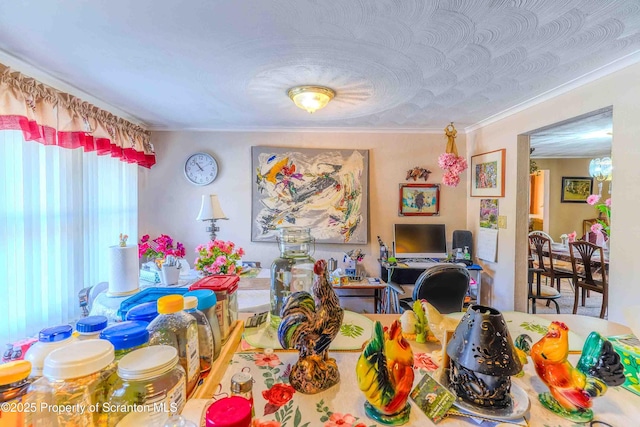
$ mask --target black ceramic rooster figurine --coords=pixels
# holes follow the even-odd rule
[[[328,356],[328,349],[332,341],[338,333],[342,323],[344,312],[340,305],[339,300],[329,281],[326,261],[320,260],[314,264],[314,271],[316,275],[312,288],[313,296],[306,292],[295,292],[288,297],[281,311],[282,320],[278,330],[279,343],[286,349],[293,348],[299,350],[299,359],[292,368],[289,379],[292,386],[298,391],[308,394],[314,394],[329,388],[339,382],[340,377],[336,361]]]

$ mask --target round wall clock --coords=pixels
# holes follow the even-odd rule
[[[192,183],[200,186],[207,185],[214,181],[218,172],[218,165],[215,159],[210,154],[200,152],[191,155],[186,161],[184,167],[184,172],[187,179]]]

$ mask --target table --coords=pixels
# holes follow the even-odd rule
[[[378,283],[369,283],[366,279],[358,282],[350,282],[344,285],[334,285],[332,286],[339,298],[363,297],[373,296],[374,302],[374,313],[378,314],[385,312],[385,305],[382,298],[382,291],[386,291],[388,287],[386,283],[382,282]],[[372,293],[368,294],[355,293],[347,294],[341,292],[351,290],[363,290],[372,291]]]
[[[556,259],[563,261],[571,262],[570,251],[568,246],[564,246],[560,244],[552,244],[551,249],[552,256]],[[600,263],[599,251],[595,251],[592,257],[592,262]],[[605,258],[605,264],[608,268],[609,260],[609,251],[604,249],[603,253]],[[577,259],[580,259],[580,255],[574,251]],[[546,251],[544,255],[548,255]]]
[[[255,380],[253,395],[256,407],[256,417],[262,420],[274,420],[276,411],[281,415],[287,412],[291,418],[287,426],[293,426],[293,415],[300,410],[301,423],[310,422],[309,427],[326,425],[323,417],[330,413],[336,425],[342,421],[349,425],[379,425],[365,416],[363,411],[364,395],[357,389],[354,373],[350,370],[359,352],[332,352],[331,356],[340,361],[341,381],[337,386],[316,395],[302,395],[296,391],[288,403],[275,407],[269,406],[261,391],[266,390],[265,385],[269,379],[277,383],[282,375],[288,363],[295,353],[277,351],[274,357],[268,357],[260,353],[245,353],[239,347],[231,362],[224,363],[221,369],[230,371],[220,377],[222,381],[219,387],[209,388],[215,391],[215,397],[220,397],[229,392],[229,377],[238,370],[251,371]],[[634,419],[640,418],[640,397],[618,387],[610,389],[602,396],[594,400],[595,420],[603,421],[612,426],[635,425]],[[543,408],[535,396],[541,392],[546,391],[546,387],[535,374],[533,365],[530,360],[525,367],[525,377],[512,379],[529,395],[531,407],[528,417],[528,423],[514,424],[520,425],[564,427],[575,426],[572,422],[559,417]],[[560,320],[567,324],[572,331],[585,336],[594,329],[605,335],[617,335],[630,333],[630,329],[625,326],[602,319],[576,315],[538,315],[546,320]],[[478,426],[476,422],[469,418],[451,416],[441,421],[437,426]],[[439,348],[438,344],[429,343],[423,344],[411,342],[415,355],[420,355],[421,360],[427,360],[425,355]],[[409,425],[434,425],[422,415],[416,406],[412,403],[412,417]],[[366,316],[371,319],[380,321],[384,325],[390,325],[398,315],[379,314]],[[416,372],[416,383],[428,369],[419,368]],[[570,354],[570,360],[575,364],[579,356]],[[484,422],[482,426],[495,426],[495,423]]]

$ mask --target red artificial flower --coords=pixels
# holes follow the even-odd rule
[[[276,383],[269,390],[262,391],[262,395],[265,400],[267,400],[264,411],[264,416],[275,412],[283,405],[292,399],[295,389],[291,385],[282,383]]]

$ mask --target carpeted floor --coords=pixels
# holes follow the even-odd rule
[[[602,294],[593,292],[591,292],[591,296],[586,298],[586,303],[584,307],[581,305],[581,301],[579,301],[578,309],[576,314],[595,317],[599,317],[602,303]],[[562,296],[559,300],[555,300],[560,304],[560,312],[563,314],[573,314],[574,292],[568,280],[561,280],[561,292]],[[537,300],[536,305],[536,310],[537,314],[552,314],[556,313],[556,309],[553,303],[548,307],[546,305],[546,301]],[[607,316],[605,313],[605,319]]]

